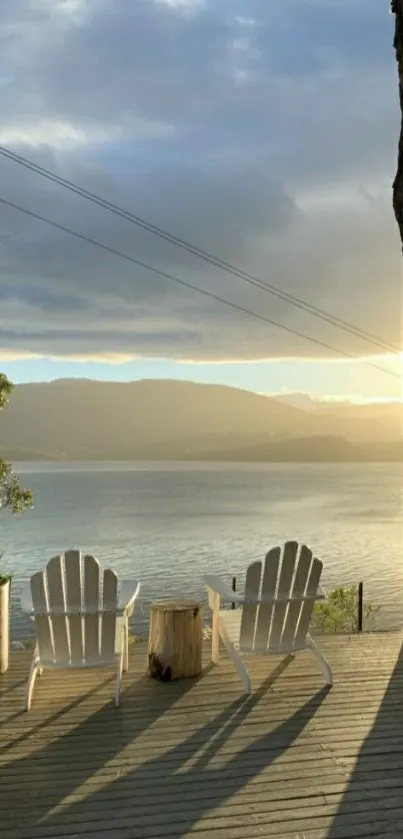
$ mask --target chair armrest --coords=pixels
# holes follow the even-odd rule
[[[203,581],[208,591],[218,595],[221,598],[227,601],[237,603],[241,606],[244,602],[244,595],[240,595],[236,593],[219,577],[215,575],[203,575]]]
[[[118,602],[118,613],[123,613],[130,616],[133,613],[134,603],[140,591],[140,583],[136,583],[130,580],[122,580],[119,593]]]
[[[281,597],[255,597],[251,598],[243,597],[243,603],[254,603],[258,605],[267,604],[271,605],[279,603],[288,604],[295,602],[306,602],[315,601],[326,599],[326,594],[318,592],[311,595],[300,595]]]
[[[283,603],[288,604],[295,601],[316,601],[326,599],[327,595],[321,586],[318,587],[318,591],[315,594],[302,596],[298,595],[294,597],[290,596],[284,597],[248,597],[244,594],[238,594],[232,591],[230,587],[219,577],[215,575],[205,575],[203,578],[204,583],[210,593],[216,594],[222,599],[242,605],[246,603],[254,603],[258,605],[267,604]]]
[[[135,583],[129,580],[125,580],[121,582],[118,600],[117,611],[117,615],[131,616],[133,612],[134,603],[140,591],[140,583]],[[22,588],[20,598],[21,611],[33,618],[35,617],[31,594],[30,583],[26,583]],[[49,612],[42,612],[47,615],[68,614],[103,614],[103,609],[99,610],[98,604],[97,606],[87,608],[85,612],[80,609],[70,611],[63,608],[58,609],[54,608]]]

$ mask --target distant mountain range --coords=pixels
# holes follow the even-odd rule
[[[221,451],[218,458],[217,452],[201,452],[198,460],[220,460],[228,462],[328,462],[403,462],[403,442],[385,443],[352,443],[341,437],[327,435],[321,436],[298,438],[291,438],[273,443],[263,442],[233,449],[228,449]]]
[[[300,461],[403,461],[402,406],[390,406],[325,404],[317,410],[306,410],[282,399],[276,399],[224,386],[195,384],[191,382],[150,380],[127,383],[96,382],[89,380],[58,380],[52,383],[19,385],[15,388],[10,403],[0,417],[0,454],[11,460],[149,460]]]

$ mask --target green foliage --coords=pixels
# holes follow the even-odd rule
[[[14,513],[18,513],[33,506],[33,495],[31,490],[22,487],[18,476],[13,473],[11,465],[6,463],[0,457],[0,509],[8,507]]]
[[[9,508],[14,513],[18,513],[33,506],[33,496],[32,491],[21,486],[18,476],[13,473],[11,465],[7,463],[0,456],[0,509]],[[7,403],[11,394],[13,385],[4,374],[0,373],[0,411]],[[0,573],[0,586],[9,580],[10,576],[5,576]],[[0,559],[2,558],[2,554],[0,554]]]
[[[129,646],[139,643],[143,641],[144,641],[144,636],[135,634],[130,631],[129,630],[128,642]]]
[[[13,387],[12,383],[8,379],[4,374],[0,373],[0,411],[7,403],[9,398]]]
[[[33,506],[33,495],[31,490],[21,487],[18,476],[13,473],[11,465],[7,463],[0,457],[0,509],[7,507],[11,509],[14,514]],[[13,385],[4,374],[0,373],[0,411],[7,404]]]
[[[335,633],[354,633],[358,631],[358,586],[353,586],[349,588],[338,588],[332,591],[325,603],[316,603],[313,613],[311,624],[312,634]],[[363,616],[363,628],[369,630],[373,628],[375,614],[379,612],[380,606],[374,606],[371,604],[364,605]]]

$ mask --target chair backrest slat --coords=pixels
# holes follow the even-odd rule
[[[277,547],[270,550],[266,556],[263,572],[261,593],[263,597],[275,597],[279,566],[281,555],[281,548]],[[268,640],[273,610],[273,604],[267,603],[262,603],[259,607],[256,625],[254,648],[263,651],[267,649]]]
[[[59,661],[70,661],[70,649],[68,627],[66,616],[65,593],[65,589],[62,558],[61,556],[55,556],[48,562],[46,570],[48,601],[49,612],[55,611],[51,618],[55,659]]]
[[[250,601],[244,604],[242,611],[240,633],[240,645],[249,648],[253,648],[256,620],[256,616],[258,607],[256,601],[259,595],[262,567],[262,563],[259,561],[250,565],[247,571],[245,585],[245,596]]]
[[[53,637],[50,617],[44,613],[48,612],[49,607],[46,584],[46,575],[42,572],[38,572],[33,575],[30,582],[31,592],[31,596],[35,618],[35,625],[37,637],[37,643],[40,654],[44,660],[53,661],[54,657]]]
[[[52,558],[43,572],[34,574],[31,580],[31,591],[39,654],[41,661],[49,661],[76,666],[95,663],[101,658],[109,661],[113,660],[115,652],[115,643],[118,581],[115,573],[108,569],[103,572],[103,594],[100,590],[100,570],[98,561],[94,557],[86,555],[83,559],[79,551],[68,551],[63,557],[57,556]]]
[[[302,598],[305,594],[312,562],[312,553],[307,547],[303,545],[296,559],[296,564],[294,580],[291,592],[291,596],[296,599],[289,604],[287,612],[280,642],[280,646],[287,648],[291,648],[294,644],[298,623],[300,618],[301,612],[304,607],[302,599],[296,598]]]
[[[83,585],[82,580],[81,555],[79,551],[75,550],[70,550],[65,553],[65,572],[66,590],[65,594],[66,608],[69,613],[70,646],[71,662],[74,666],[82,663],[84,659],[84,620],[80,613],[83,607],[82,594]]]
[[[312,555],[312,551],[306,546],[290,540],[282,547],[275,547],[267,553],[263,567],[261,562],[255,562],[247,570],[245,590],[246,600],[242,611],[240,633],[240,648],[262,652],[268,650],[287,651],[304,646],[315,601],[303,599],[308,596],[313,598],[317,595],[322,569],[322,563]],[[265,599],[274,601],[264,603]]]
[[[315,604],[313,600],[303,602],[295,637],[295,645],[299,645],[303,643],[308,631],[313,609]],[[313,597],[318,591],[323,565],[319,559],[315,558],[312,562],[305,594]]]
[[[90,555],[84,556],[84,587],[83,606],[84,612],[96,606],[99,607],[100,603],[100,569],[98,561]],[[84,618],[84,649],[85,659],[88,661],[96,660],[99,656],[100,650],[100,624],[103,622],[101,616],[97,614],[86,614]],[[116,608],[116,598],[114,605]]]
[[[103,577],[103,608],[105,611],[102,618],[101,639],[101,647],[100,652],[102,657],[107,658],[112,658],[115,650],[116,618],[117,600],[117,576],[111,569],[105,569]]]
[[[290,596],[291,587],[294,573],[295,565],[298,549],[298,543],[289,541],[285,544],[279,578],[277,593],[277,597],[282,598],[286,598]],[[268,646],[276,648],[280,646],[287,607],[287,603],[276,602],[274,606],[271,626],[270,630]]]

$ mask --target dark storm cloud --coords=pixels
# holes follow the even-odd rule
[[[0,5],[0,142],[160,226],[275,285],[400,345],[400,288],[399,251],[390,202],[397,128],[396,86],[389,17],[379,0],[363,3],[356,0],[303,1],[155,0],[4,0]],[[0,241],[0,346],[8,350],[72,354],[115,352],[182,358],[256,358],[287,354],[324,354],[320,349],[214,302],[0,205],[0,233],[15,235]],[[247,308],[351,352],[371,352],[371,347],[314,319],[11,163],[0,157],[0,196],[12,201]]]

